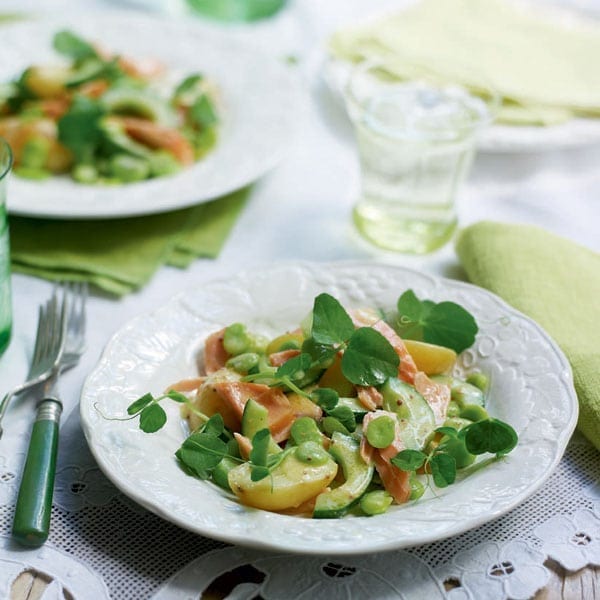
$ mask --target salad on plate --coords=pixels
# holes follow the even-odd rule
[[[121,56],[85,40],[67,29],[54,34],[53,47],[65,59],[63,63],[28,66],[15,80],[0,85],[0,136],[6,138],[14,154],[15,173],[24,178],[41,179],[60,174],[68,174],[77,182],[87,184],[123,184],[173,174],[191,165],[207,154],[217,143],[219,119],[217,107],[218,91],[214,83],[201,73],[190,74],[174,85],[170,81],[173,76],[160,61],[148,58]]]
[[[488,415],[485,406],[488,377],[475,371],[463,379],[452,374],[458,354],[473,344],[478,327],[472,315],[457,303],[420,300],[411,289],[399,297],[396,311],[389,315],[378,309],[346,310],[333,296],[323,293],[315,298],[312,310],[297,328],[270,339],[252,332],[243,323],[234,323],[209,335],[205,341],[201,376],[178,382],[157,398],[148,392],[128,406],[129,419],[139,417],[139,427],[146,433],[154,433],[165,425],[168,416],[160,404],[165,398],[178,402],[191,431],[175,454],[179,465],[188,475],[213,482],[248,507],[316,518],[338,518],[349,514],[370,516],[383,513],[392,505],[418,500],[428,488],[444,488],[508,454],[517,444],[517,434],[510,425]]]

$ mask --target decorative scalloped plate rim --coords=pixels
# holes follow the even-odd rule
[[[12,214],[51,218],[113,218],[164,212],[206,202],[250,184],[275,166],[284,156],[295,127],[297,113],[302,107],[300,87],[284,64],[256,51],[252,46],[227,36],[226,32],[197,21],[187,22],[124,11],[117,13],[76,13],[4,25],[2,29],[3,51],[0,55],[0,82],[10,80],[31,64],[61,61],[58,55],[50,56],[52,34],[59,29],[69,28],[92,40],[100,40],[107,48],[133,56],[161,59],[171,71],[169,80],[182,77],[192,72],[201,71],[214,80],[221,94],[222,118],[217,145],[207,156],[175,175],[126,185],[104,186],[78,184],[65,175],[39,181],[13,177],[9,184],[8,209]]]
[[[342,262],[325,264],[305,263],[273,265],[269,271],[244,271],[230,278],[207,282],[175,296],[167,304],[147,314],[136,317],[112,337],[94,371],[87,378],[81,394],[81,422],[91,450],[104,474],[126,495],[158,515],[186,529],[211,538],[251,547],[316,555],[348,555],[396,549],[430,542],[462,533],[506,513],[537,491],[554,470],[576,425],[578,409],[569,363],[554,342],[536,323],[485,290],[466,283],[422,274],[405,268],[366,262]],[[420,297],[458,301],[476,315],[481,329],[472,350],[465,351],[459,358],[458,372],[481,369],[492,378],[487,405],[492,415],[509,421],[521,436],[517,448],[507,457],[422,500],[393,508],[383,515],[368,518],[349,516],[339,520],[315,520],[272,513],[245,507],[212,484],[189,477],[178,468],[173,453],[186,435],[176,406],[165,406],[170,418],[164,429],[154,434],[142,434],[134,421],[106,420],[105,415],[123,417],[130,401],[149,391],[157,393],[177,379],[193,376],[204,336],[226,324],[239,319],[270,335],[296,325],[311,307],[315,293],[328,290],[350,306],[374,305],[380,298],[380,306],[392,306],[396,297],[410,286]]]

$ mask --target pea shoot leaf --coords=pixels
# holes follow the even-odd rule
[[[256,466],[252,465],[250,476],[252,481],[255,482],[262,480],[270,475],[270,469],[265,466]]]
[[[209,433],[200,432],[202,433],[194,433],[185,440],[180,448],[176,453],[177,458],[189,469],[200,478],[207,479],[211,471],[220,463],[222,459],[227,453],[228,448],[226,443],[219,438]]]
[[[66,30],[58,31],[54,36],[53,41],[54,49],[58,52],[75,60],[80,61],[91,58],[99,58],[98,54],[92,45],[70,31]]]
[[[96,149],[104,138],[98,122],[106,112],[100,103],[84,96],[75,96],[69,110],[58,120],[58,138],[60,142],[72,151],[78,163],[92,162]]]
[[[258,466],[267,466],[268,451],[270,438],[270,430],[266,428],[258,431],[252,438],[252,449],[250,453],[249,458],[253,465]]]
[[[478,327],[474,317],[462,307],[454,302],[446,301],[437,304],[429,300],[419,300],[412,290],[408,290],[400,296],[397,305],[399,316],[397,327],[398,332],[403,338],[418,340],[447,347],[459,353],[473,344]]]
[[[194,91],[203,80],[204,78],[202,74],[196,73],[188,76],[181,81],[177,86],[174,91],[174,95],[177,96],[188,93],[189,92]]]
[[[350,338],[341,362],[342,373],[349,381],[357,385],[371,386],[382,384],[388,378],[398,374],[399,358],[392,346],[378,331],[368,327],[364,327],[356,330]]]
[[[326,411],[330,411],[334,409],[337,405],[339,400],[339,396],[337,392],[330,388],[318,388],[313,390],[310,395],[312,400],[321,408]]]
[[[411,449],[406,449],[398,453],[395,457],[391,459],[391,463],[401,470],[406,471],[415,471],[422,466],[427,458],[427,455],[420,451]]]
[[[441,433],[442,435],[454,438],[458,436],[458,432],[455,428],[447,426],[442,426],[444,427],[439,427],[435,429],[436,434],[437,433]]]
[[[139,425],[140,429],[146,433],[153,433],[161,429],[166,422],[167,418],[165,411],[159,404],[150,404],[143,409],[140,414],[140,420]]]
[[[305,339],[302,345],[302,352],[309,354],[315,366],[326,367],[330,365],[337,352],[336,348],[330,345],[318,343],[311,337]]]
[[[181,403],[186,403],[188,402],[188,398],[183,394],[174,390],[169,390],[165,396],[176,402]]]
[[[350,432],[355,431],[356,427],[356,420],[353,411],[349,407],[345,406],[337,406],[331,410],[326,411],[330,417],[334,417],[336,419]]]
[[[190,108],[188,117],[191,123],[192,124],[200,129],[205,129],[216,123],[218,119],[212,103],[206,95],[203,95],[195,101]]]
[[[312,361],[310,355],[306,353],[302,353],[288,360],[277,369],[275,376],[277,378],[289,377],[293,379],[299,379],[303,377],[307,369],[310,368]]]
[[[224,423],[223,418],[220,413],[216,413],[211,416],[201,428],[201,432],[212,435],[218,437],[223,433],[224,429]]]
[[[446,453],[442,452],[435,454],[430,458],[428,463],[430,467],[434,482],[436,486],[442,488],[446,487],[454,482],[456,477],[456,461],[453,457]]]
[[[479,455],[487,452],[502,456],[510,452],[516,445],[518,441],[518,436],[515,430],[508,424],[493,418],[476,422],[469,425],[460,431],[459,436],[464,439],[467,450],[472,454]]]
[[[333,296],[323,293],[315,298],[313,309],[312,336],[317,343],[331,346],[344,343],[354,333],[354,326],[350,317],[340,303]]]
[[[132,403],[127,407],[127,412],[129,415],[133,415],[137,413],[151,403],[154,399],[151,393],[147,393]]]

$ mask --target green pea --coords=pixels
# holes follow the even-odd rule
[[[21,166],[34,169],[43,169],[47,161],[50,148],[50,142],[47,138],[41,137],[35,137],[30,139],[24,144],[21,155],[20,162]]]
[[[224,347],[228,354],[235,356],[246,352],[249,350],[250,342],[246,326],[241,323],[235,323],[225,328],[223,343]]]
[[[465,404],[460,412],[460,417],[475,422],[487,419],[490,417],[486,410],[482,407],[478,405],[474,404]]]
[[[449,418],[459,417],[460,415],[460,411],[461,411],[460,407],[456,402],[452,401],[451,400],[448,404],[446,416]]]
[[[305,442],[310,441],[321,444],[323,437],[317,426],[315,420],[307,416],[296,418],[291,428],[290,435],[295,444],[299,445]]]
[[[339,432],[349,436],[350,433],[346,427],[337,419],[331,416],[327,416],[321,421],[321,425],[323,430],[327,435],[331,436],[335,432]]]
[[[422,497],[425,491],[425,487],[421,481],[415,476],[411,476],[409,481],[411,489],[409,500],[416,500]]]
[[[170,175],[180,171],[182,167],[180,163],[176,160],[174,156],[168,152],[164,151],[160,151],[152,154],[148,158],[151,176],[157,177],[162,176]]]
[[[246,374],[253,368],[258,366],[259,360],[259,355],[256,353],[249,352],[241,354],[232,357],[227,361],[226,366],[236,371],[241,374]]]
[[[80,164],[75,166],[72,172],[72,176],[74,180],[84,184],[90,184],[94,183],[98,181],[98,170],[92,165]]]
[[[299,461],[316,466],[325,464],[330,458],[330,456],[326,450],[317,442],[309,440],[301,443],[298,447],[295,453],[295,456]]]
[[[383,415],[385,416],[378,417],[369,422],[366,431],[366,437],[370,445],[376,448],[386,448],[394,441],[395,435],[395,422],[391,417]]]
[[[377,490],[368,492],[363,495],[360,500],[360,508],[364,514],[371,516],[385,513],[391,504],[393,500],[392,496],[387,491],[381,490]]]
[[[481,373],[472,373],[467,377],[466,382],[476,387],[482,391],[482,393],[486,391],[489,385],[489,379],[485,374]]]
[[[146,159],[126,154],[117,154],[111,158],[109,165],[109,175],[114,177],[123,182],[133,182],[145,180],[150,176],[150,167]]]

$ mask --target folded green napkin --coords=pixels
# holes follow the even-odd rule
[[[468,276],[472,282],[497,294],[513,306],[535,320],[553,337],[570,361],[580,408],[578,427],[590,441],[600,449],[600,287],[600,255],[586,248],[534,226],[479,222],[461,231],[456,242],[457,253]]]
[[[600,25],[564,25],[542,12],[504,0],[422,0],[413,7],[354,28],[341,30],[330,41],[330,50],[334,56],[346,60],[378,59],[386,64],[386,69],[402,78],[413,78],[426,73],[433,73],[444,79],[475,88],[485,85],[496,89],[505,100],[498,119],[514,124],[550,124],[566,120],[577,114],[600,116],[600,70],[597,65],[597,58],[600,54]]]
[[[20,272],[53,280],[63,279],[89,282],[113,294],[122,295],[135,290],[145,284],[163,263],[185,268],[196,258],[217,256],[247,198],[249,187],[211,202],[172,212],[133,218],[102,220],[52,220],[17,217],[10,217],[11,255],[13,271]]]

